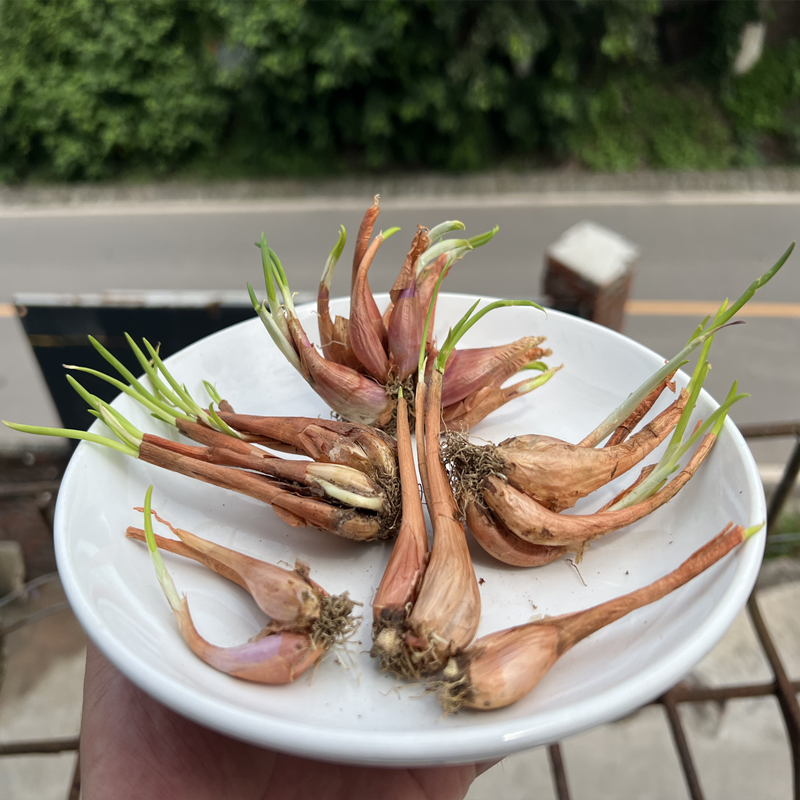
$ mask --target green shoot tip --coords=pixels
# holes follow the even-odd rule
[[[488,313],[499,308],[522,306],[533,307],[544,312],[543,308],[532,300],[502,300],[492,302],[476,313],[474,313],[479,301],[474,304],[450,331],[435,361],[435,368],[443,373],[447,360],[458,342],[468,330]]]
[[[254,310],[258,313],[261,308],[261,304],[256,295],[252,286],[248,281],[247,287],[251,302],[253,304]]]
[[[455,220],[449,220],[435,226],[428,231],[429,242],[434,245],[441,237],[450,232],[465,229],[465,225],[461,221]]]
[[[157,547],[154,536],[151,513],[151,502],[153,487],[152,483],[148,488],[146,492],[144,504],[144,522],[145,532],[148,548],[152,554],[157,552]]]
[[[346,244],[347,236],[345,227],[340,225],[337,241],[330,253],[328,259],[328,263],[326,264],[325,273],[329,271],[332,273],[335,268],[335,266],[341,256]]]
[[[746,540],[762,529],[765,525],[765,522],[761,522],[761,523],[751,526],[745,529],[743,533],[743,540]]]
[[[146,493],[144,507],[144,522],[145,538],[153,565],[154,565],[159,583],[174,613],[179,614],[181,609],[181,600],[171,577],[167,571],[162,558],[158,550],[153,530],[151,508],[152,485],[150,485]]]
[[[476,249],[483,246],[492,240],[499,230],[499,225],[495,225],[493,229],[484,233],[475,236],[468,239],[467,241],[472,249]]]
[[[542,361],[534,361],[530,362],[521,368],[521,370],[532,370],[541,372],[545,372],[549,369],[546,363]]]

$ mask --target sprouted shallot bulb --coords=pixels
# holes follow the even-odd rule
[[[400,675],[406,675],[406,661],[403,654],[402,641],[408,614],[414,603],[423,579],[428,560],[428,544],[426,527],[414,463],[406,400],[401,389],[398,397],[397,434],[398,458],[402,497],[402,521],[389,561],[373,601],[373,644],[371,655],[381,660],[383,668]]]
[[[693,388],[670,445],[654,469],[648,469],[646,474],[623,498],[597,513],[569,515],[556,513],[544,507],[527,495],[492,474],[486,481],[482,496],[489,509],[515,534],[532,543],[551,546],[564,546],[580,552],[586,542],[612,531],[628,526],[650,514],[670,501],[693,476],[712,448],[722,429],[730,407],[748,395],[736,394],[736,382],[724,403],[704,421],[700,422],[690,437],[684,443],[683,434],[703,382],[702,377]],[[702,435],[702,441],[684,468],[667,484],[667,478],[678,468],[680,460]],[[707,374],[709,365],[705,364],[701,371],[703,378]]]
[[[733,323],[732,318],[753,295],[777,273],[792,251],[793,244],[770,270],[753,282],[735,303],[724,302],[714,316],[706,318],[693,333],[685,347],[639,387],[593,431],[577,445],[547,436],[535,434],[514,437],[499,444],[475,445],[462,433],[448,433],[442,451],[452,477],[458,501],[478,542],[491,554],[510,565],[537,565],[540,553],[520,550],[506,534],[517,535],[533,545],[579,548],[581,543],[634,522],[669,501],[693,474],[719,434],[727,409],[741,398],[734,387],[722,407],[684,442],[683,435],[704,378],[708,353],[716,332]],[[631,469],[663,442],[672,431],[672,440],[657,467],[645,467],[647,473],[617,501],[593,515],[566,516],[559,513]],[[702,348],[691,381],[670,406],[636,434],[627,438],[689,356],[698,347]],[[689,463],[671,483],[665,486],[668,476],[679,467],[678,460],[707,429],[712,428]],[[611,433],[610,446],[596,448]],[[541,564],[550,557],[541,552]]]
[[[381,512],[385,519],[398,515],[399,509],[392,509],[392,499],[396,494],[396,446],[394,440],[382,431],[367,426],[330,420],[293,417],[266,417],[236,414],[209,381],[202,381],[212,402],[205,408],[196,402],[184,385],[174,377],[160,358],[157,350],[144,338],[152,363],[131,337],[126,334],[127,341],[152,386],[151,392],[105,348],[93,337],[89,337],[90,343],[127,383],[93,369],[74,366],[67,367],[102,379],[141,404],[156,418],[176,428],[187,437],[214,450],[205,457],[218,463],[250,469],[278,478],[322,489],[324,494],[347,505]],[[263,450],[264,446],[274,450],[283,450],[304,455],[319,463],[315,465],[306,464],[305,471],[295,462],[277,458]],[[79,384],[70,377],[72,386],[87,399]],[[329,465],[340,465],[351,470],[338,470]],[[388,521],[385,528],[391,528],[393,523]]]
[[[158,548],[197,561],[240,586],[250,594],[258,606],[271,620],[267,627],[269,631],[296,630],[310,632],[315,642],[328,646],[341,641],[352,631],[354,624],[352,614],[355,604],[347,594],[332,596],[310,579],[308,567],[298,560],[294,570],[288,570],[209,541],[174,526],[151,509],[152,516],[167,527],[177,536],[177,540],[154,535],[154,540]],[[146,530],[130,526],[126,532],[127,537],[141,541],[148,541]],[[136,508],[143,513],[145,508]]]
[[[128,385],[97,370],[69,365],[68,369],[87,373],[106,381],[140,403],[158,419],[177,428],[182,434],[210,448],[202,454],[202,459],[210,463],[247,469],[322,491],[323,495],[349,506],[391,515],[388,494],[368,473],[381,477],[391,490],[394,457],[388,444],[383,447],[381,468],[368,462],[349,465],[346,459],[322,458],[323,464],[282,459],[262,450],[246,433],[235,430],[219,414],[235,419],[239,416],[231,412],[216,412],[213,405],[229,408],[209,382],[203,381],[212,401],[206,410],[200,406],[164,365],[156,349],[144,338],[144,344],[153,359],[152,365],[131,337],[126,334],[129,345],[155,390],[151,393],[105,348],[90,336],[90,342],[104,359],[129,381]],[[85,392],[75,379],[69,376],[70,384],[92,405],[92,396]],[[334,427],[352,428],[356,426],[333,422]]]
[[[484,636],[473,643],[466,651],[450,660],[443,671],[443,680],[433,685],[446,713],[465,708],[480,710],[491,710],[505,707],[522,699],[538,684],[561,656],[584,638],[635,610],[658,600],[694,578],[764,526],[758,525],[747,529],[731,524],[697,551],[675,570],[651,584],[623,596],[585,610],[539,620]]]
[[[501,562],[518,567],[536,567],[548,564],[565,555],[569,551],[565,546],[543,545],[530,542],[516,535],[483,504],[471,498],[467,503],[465,510],[465,521],[474,538],[486,552]]]
[[[408,673],[420,675],[430,674],[441,668],[449,657],[462,651],[472,641],[480,620],[480,594],[466,540],[464,528],[440,454],[440,423],[442,382],[447,360],[461,337],[488,312],[496,308],[513,305],[539,306],[530,301],[498,301],[475,313],[475,304],[450,332],[434,363],[427,391],[424,432],[424,457],[426,468],[428,508],[433,527],[434,537],[430,558],[419,594],[408,619],[403,651]],[[425,371],[424,349],[420,354],[418,369],[421,381]],[[426,327],[430,322],[440,279],[433,297]]]
[[[419,225],[392,291],[390,305],[381,315],[369,285],[368,272],[384,241],[400,229],[393,228],[371,235],[380,210],[377,195],[360,226],[354,257],[351,287],[350,319],[330,316],[330,292],[335,269],[347,241],[343,226],[325,266],[318,290],[317,307],[322,354],[318,353],[305,332],[296,313],[285,270],[263,234],[260,244],[268,300],[262,303],[248,284],[253,307],[281,352],[328,405],[344,420],[394,431],[398,393],[402,388],[410,400],[414,393],[414,373],[421,344],[434,355],[430,336],[422,340],[424,319],[436,285],[463,256],[493,240],[498,228],[468,239],[442,238],[447,233],[464,229],[462,222],[448,221],[429,229]],[[488,414],[539,385],[527,380],[503,389],[505,380],[523,369],[544,367],[540,359],[552,353],[541,347],[543,337],[527,337],[507,345],[454,352],[443,381],[443,425],[459,429],[473,424]],[[409,405],[409,415],[414,415],[417,406]]]
[[[673,430],[685,406],[687,395],[683,393],[663,412],[643,429],[622,443],[606,448],[579,447],[550,436],[533,434],[513,437],[496,445],[477,446],[469,443],[463,434],[449,436],[444,449],[446,460],[464,480],[468,477],[474,484],[491,475],[503,475],[510,484],[544,506],[556,512],[572,507],[577,500],[588,495],[638,464],[658,446]]]
[[[179,595],[161,557],[153,530],[150,506],[153,486],[147,489],[144,506],[144,535],[159,582],[177,622],[181,635],[195,654],[215,669],[246,680],[269,684],[285,684],[295,680],[320,659],[332,642],[323,636],[315,635],[314,622],[299,624],[295,629],[274,631],[266,628],[261,635],[242,645],[223,647],[208,642],[197,630],[189,610],[187,598]],[[283,606],[291,607],[296,596],[294,581],[286,581],[282,588],[276,584],[276,591],[285,593]],[[298,605],[298,613],[305,613],[305,604]],[[350,609],[345,617],[349,617],[353,604],[350,600]],[[270,571],[269,579],[274,579],[274,574]],[[315,587],[308,583],[309,591]],[[344,628],[352,627],[348,621]]]
[[[99,376],[121,387],[159,419],[203,442],[208,446],[190,445],[140,431],[115,408],[89,392],[70,375],[67,380],[90,407],[90,411],[112,431],[118,441],[92,432],[5,423],[11,428],[25,432],[94,442],[156,466],[257,499],[270,505],[280,518],[294,527],[307,525],[351,539],[363,541],[392,536],[399,521],[399,489],[382,471],[383,484],[358,468],[336,463],[334,458],[323,459],[324,463],[283,459],[268,453],[233,430],[218,416],[215,428],[168,404],[163,389],[157,398],[135,384],[128,386],[95,372]],[[391,462],[391,447],[366,448],[372,458]],[[360,437],[376,445],[377,437]],[[343,445],[346,451],[351,443],[345,440]],[[162,364],[158,369],[168,374]]]
[[[397,476],[396,442],[392,437],[380,430],[369,426],[317,418],[299,417],[274,417],[220,412],[220,417],[238,432],[245,435],[271,449],[283,449],[307,456],[317,462],[339,464],[355,468],[382,484],[386,482],[395,483]]]

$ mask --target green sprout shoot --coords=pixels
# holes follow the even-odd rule
[[[733,317],[752,297],[758,289],[770,281],[786,261],[794,248],[793,242],[773,267],[751,284],[734,304],[729,306],[727,300],[723,302],[708,328],[709,317],[705,319],[698,327],[685,347],[649,378],[636,390],[591,433],[581,442],[585,446],[594,447],[612,433],[639,405],[651,392],[678,369],[687,363],[687,357],[698,347],[705,344],[706,354],[715,333],[731,323]]]

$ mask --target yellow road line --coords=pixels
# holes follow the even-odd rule
[[[693,316],[702,317],[709,314],[714,314],[719,307],[719,303],[714,301],[643,300],[628,300],[625,305],[626,313],[633,316]],[[741,312],[741,317],[800,318],[800,303],[760,302],[749,302]]]
[[[715,313],[720,303],[713,301],[659,300],[628,300],[625,305],[625,312],[632,316],[695,316],[699,317]],[[742,317],[796,318],[800,318],[800,303],[760,302],[752,302],[747,304],[742,313]],[[0,318],[12,318],[17,316],[16,307],[9,303],[0,303]]]

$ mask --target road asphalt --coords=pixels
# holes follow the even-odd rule
[[[283,260],[295,290],[314,290],[340,223],[345,225],[352,239],[370,196],[335,198],[186,200],[118,201],[59,206],[0,205],[0,417],[55,425],[58,421],[10,303],[19,292],[85,293],[113,289],[154,290],[220,289],[245,291],[246,281],[260,281],[260,258],[253,244],[263,230]],[[641,252],[631,298],[640,301],[670,301],[653,315],[651,303],[638,304],[639,312],[627,316],[625,333],[666,356],[679,349],[698,320],[677,301],[718,301],[728,295],[737,296],[749,282],[772,264],[800,231],[800,192],[698,192],[597,191],[564,193],[493,193],[427,197],[383,197],[379,227],[401,226],[403,232],[386,242],[369,276],[375,292],[389,288],[416,224],[432,225],[444,219],[461,219],[471,236],[499,224],[501,230],[491,245],[462,260],[448,280],[447,290],[506,297],[540,296],[544,249],[565,230],[580,220],[591,219],[616,231],[638,244]],[[800,417],[800,316],[772,303],[800,303],[800,252],[756,298],[767,305],[765,313],[717,338],[708,388],[717,397],[725,394],[733,378],[753,397],[733,410],[737,423],[792,419]],[[754,447],[759,462],[778,463],[786,452],[786,442]],[[31,441],[2,428],[0,447],[23,447]],[[346,293],[347,274],[338,276],[332,293]]]
[[[313,290],[341,222],[352,236],[369,198],[252,200],[201,198],[104,199],[81,205],[4,205],[0,194],[0,417],[52,425],[59,423],[20,326],[9,305],[17,292],[101,292],[108,289],[167,290],[200,289],[240,290],[260,277],[259,257],[252,244],[263,230],[284,260],[296,290]],[[800,185],[787,192],[745,192],[737,185],[711,195],[697,187],[664,195],[659,189],[592,193],[492,192],[482,195],[384,197],[381,226],[403,226],[404,233],[387,242],[370,278],[376,292],[388,288],[414,225],[461,218],[471,235],[499,223],[501,232],[491,246],[464,259],[449,280],[449,290],[522,298],[541,295],[542,251],[567,228],[582,219],[592,219],[630,238],[642,249],[632,296],[635,301],[664,301],[661,306],[638,302],[626,319],[625,333],[666,356],[681,347],[697,320],[686,312],[685,301],[715,301],[737,294],[779,256],[800,230]],[[800,418],[800,317],[775,304],[800,304],[800,252],[757,297],[764,313],[716,338],[709,389],[719,399],[735,377],[752,398],[736,406],[733,416],[738,423]],[[682,710],[707,798],[784,797],[792,790],[788,748],[775,701],[757,698],[720,705],[704,704]],[[79,728],[84,636],[75,621],[61,616],[8,637],[9,670],[0,704],[0,738],[15,740],[57,735],[75,736]],[[622,721],[574,737],[562,745],[574,797],[609,798],[645,796],[658,800],[684,796],[685,790],[661,709],[649,707]],[[715,650],[692,673],[691,680],[708,686],[769,679],[771,674],[743,615]],[[554,797],[544,749],[516,755],[478,779],[468,798]],[[19,800],[63,797],[74,768],[73,754],[45,759],[4,759],[0,767],[0,784]],[[762,591],[761,606],[792,677],[800,670],[796,613],[800,584],[795,573]],[[778,464],[785,456],[788,442],[754,446],[759,465]],[[0,429],[0,448],[28,447],[33,440]],[[348,279],[340,274],[333,293],[345,293]]]

